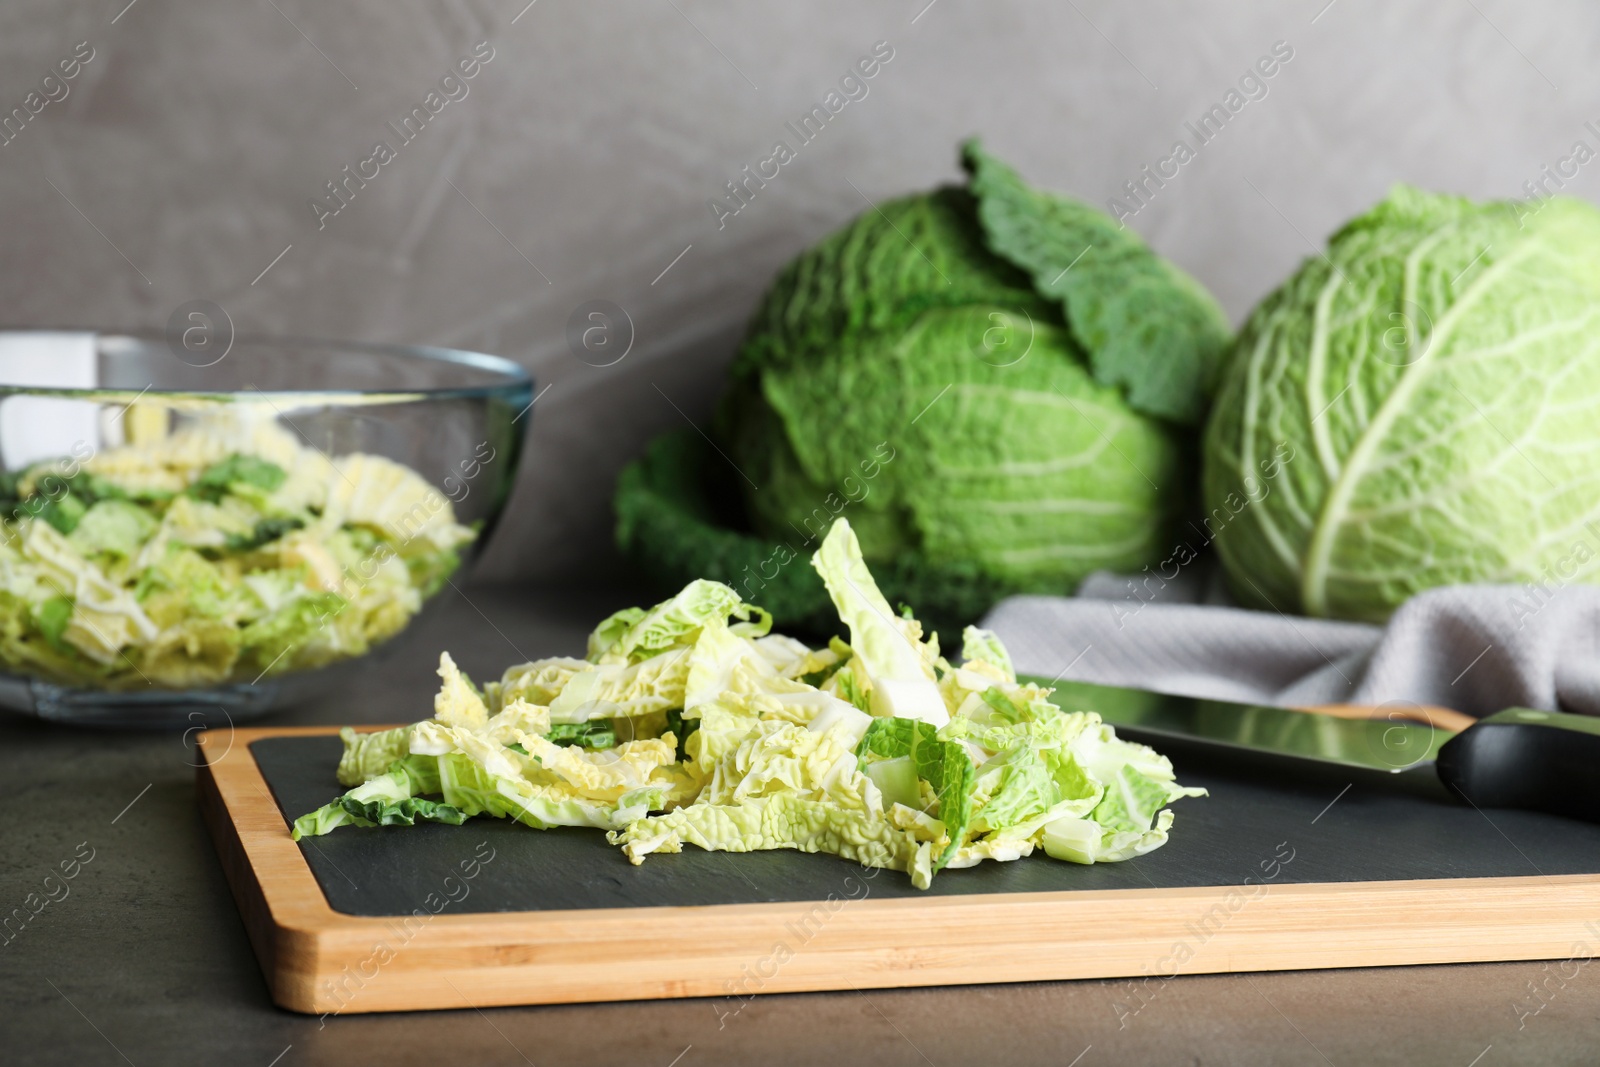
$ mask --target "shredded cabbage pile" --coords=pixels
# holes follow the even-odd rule
[[[1205,791],[1179,786],[1169,761],[1148,747],[1121,740],[1094,712],[1062,710],[1045,687],[1019,682],[1004,648],[992,632],[966,628],[960,666],[952,665],[913,617],[895,614],[873,581],[849,523],[839,519],[813,558],[851,638],[817,650],[770,631],[771,617],[719,582],[696,581],[662,604],[617,612],[593,630],[585,659],[552,658],[515,666],[479,691],[443,653],[433,719],[398,729],[360,735],[346,727],[338,778],[348,793],[294,822],[294,839],[327,833],[339,826],[414,825],[418,820],[458,824],[479,814],[512,819],[538,829],[561,825],[602,827],[633,863],[689,845],[732,852],[779,848],[832,853],[871,866],[906,871],[920,889],[942,868],[1019,859],[1040,848],[1057,859],[1088,863],[1129,859],[1164,844],[1173,818],[1168,802]]]
[[[53,460],[0,476],[0,667],[71,686],[102,689],[185,688],[244,681],[357,656],[402,629],[459,563],[458,549],[476,535],[456,521],[451,505],[415,471],[380,456],[354,453],[332,460],[268,418],[225,409],[167,436],[83,457]]]

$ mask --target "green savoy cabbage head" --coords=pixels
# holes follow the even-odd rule
[[[967,184],[877,204],[800,255],[781,272],[755,314],[710,433],[687,426],[659,437],[619,478],[615,500],[618,544],[625,555],[666,589],[703,577],[725,582],[791,629],[827,633],[839,625],[829,595],[804,562],[839,515],[847,515],[888,601],[909,605],[934,629],[955,633],[1010,591],[1066,592],[1094,568],[1138,568],[1166,557],[1195,498],[1199,426],[1231,334],[1223,314],[1202,287],[1096,209],[1033,189],[974,142],[964,147]]]
[[[1579,201],[1556,198],[1537,205],[1475,202],[1404,187],[1333,235],[1326,255],[1310,259],[1252,313],[1229,357],[1205,436],[1203,490],[1214,540],[1238,597],[1249,605],[1320,616],[1380,621],[1415,591],[1453,583],[1595,580],[1600,569],[1600,400],[1600,212]]]
[[[754,318],[718,421],[731,460],[749,479],[742,489],[756,531],[802,548],[821,536],[844,507],[870,560],[916,559],[933,568],[973,565],[1003,590],[1067,591],[1095,568],[1139,569],[1170,551],[1175,523],[1193,501],[1192,435],[1231,332],[1221,312],[1203,288],[1096,209],[1033,189],[973,143],[964,152],[969,184],[878,204],[798,257],[781,272]]]

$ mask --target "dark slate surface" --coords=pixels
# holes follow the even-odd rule
[[[1164,743],[1184,783],[1205,786],[1212,796],[1177,802],[1174,833],[1166,846],[1134,861],[1085,867],[1034,856],[1021,861],[942,872],[928,892],[934,895],[1237,885],[1250,876],[1300,883],[1600,872],[1600,827],[1550,816],[1508,811],[1481,812],[1451,801],[1426,767],[1401,775],[1360,774],[1333,767],[1233,755]],[[682,854],[653,856],[635,868],[597,830],[570,828],[537,832],[506,820],[479,818],[458,827],[434,825],[369,829],[345,828],[301,844],[310,865],[334,909],[359,916],[409,913],[454,874],[485,842],[495,858],[480,869],[454,912],[715,904],[817,900],[829,896],[911,897],[919,893],[901,872],[865,870],[838,857],[781,850],[741,854],[706,852],[690,846]],[[251,748],[288,821],[325,803],[339,791],[334,774],[342,744],[332,736],[266,739]]]

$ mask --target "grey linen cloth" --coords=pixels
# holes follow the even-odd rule
[[[1076,597],[1018,596],[999,603],[981,624],[1000,634],[1020,672],[1204,698],[1279,705],[1405,701],[1451,708],[1482,717],[1512,705],[1600,715],[1600,588],[1589,586],[1452,586],[1428,591],[1410,598],[1384,626],[1297,617],[1230,606],[1212,574],[1185,574],[1151,594],[1134,579],[1105,574],[1090,575]]]

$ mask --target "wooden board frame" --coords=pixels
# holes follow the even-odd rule
[[[273,998],[282,1008],[316,1014],[430,1009],[1068,979],[1129,977],[1139,981],[1176,974],[1551,959],[1593,955],[1600,942],[1600,874],[1268,885],[993,894],[907,898],[840,898],[834,901],[435,915],[404,932],[395,918],[353,916],[332,910],[272,798],[249,747],[259,738],[337,733],[334,727],[244,729],[201,736],[198,788],[202,810]]]

